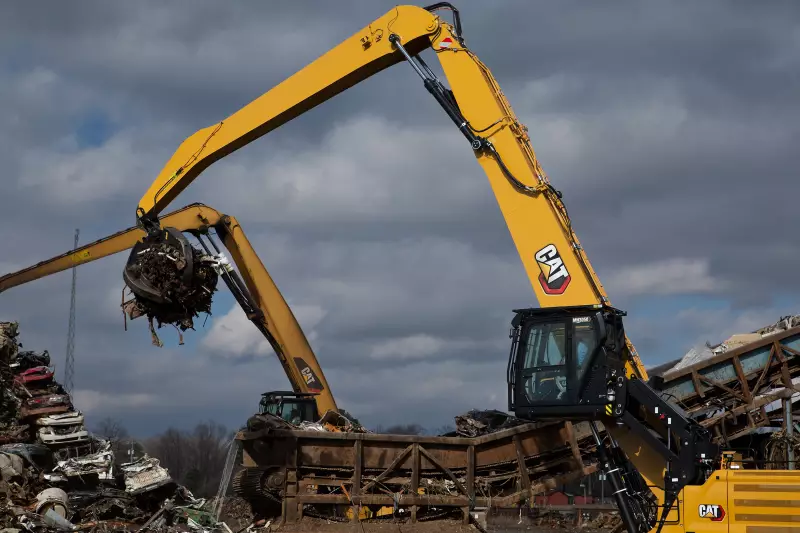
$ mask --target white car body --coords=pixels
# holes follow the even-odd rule
[[[89,439],[90,435],[84,426],[84,418],[81,412],[68,412],[45,416],[37,419],[36,423],[39,428],[37,433],[40,441],[45,444],[53,444],[74,443],[83,442]]]
[[[52,481],[62,480],[65,478],[78,477],[92,474],[96,474],[100,480],[114,480],[113,463],[114,457],[111,449],[110,442],[102,441],[99,451],[85,456],[58,461],[57,465],[50,476]]]
[[[120,469],[124,474],[126,492],[133,494],[138,494],[150,491],[167,484],[173,482],[168,472],[168,470],[161,466],[158,460],[145,455],[133,462],[120,465]]]

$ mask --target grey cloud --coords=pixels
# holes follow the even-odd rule
[[[515,2],[497,4],[461,3],[467,41],[491,69],[532,138],[534,148],[555,186],[563,191],[580,238],[615,303],[631,311],[627,329],[646,361],[679,355],[693,343],[786,311],[771,300],[798,294],[792,281],[798,253],[793,246],[795,148],[798,139],[797,82],[798,13],[795,3],[639,3]],[[285,295],[296,306],[317,306],[326,312],[310,329],[326,374],[342,406],[369,421],[441,423],[472,407],[504,407],[508,323],[512,308],[533,304],[532,292],[482,171],[459,135],[407,66],[399,64],[209,168],[170,208],[201,200],[238,217]],[[131,225],[136,201],[181,141],[195,130],[220,120],[392,7],[388,2],[241,4],[194,3],[191,8],[152,3],[122,4],[83,1],[46,7],[20,3],[0,8],[0,44],[6,55],[0,67],[0,94],[9,112],[0,115],[3,231],[1,265],[23,266],[66,250],[78,225],[84,242]],[[178,348],[169,330],[160,332],[172,348],[155,349],[141,321],[123,331],[118,303],[124,254],[80,268],[77,387],[93,413],[122,416],[135,432],[146,433],[212,416],[234,427],[253,411],[261,391],[288,386],[279,365],[269,353],[236,360],[222,348],[202,345],[214,322],[192,335],[194,344]],[[20,318],[27,346],[62,354],[67,324],[69,273],[0,294],[0,316]],[[707,269],[685,271],[720,282],[706,296],[728,305],[711,320],[701,311],[651,318],[663,301],[645,280],[649,265],[673,264],[682,257],[703,262]],[[76,125],[92,110],[109,116],[112,137],[90,151],[77,146]],[[404,348],[418,353],[417,359],[372,359]],[[624,273],[640,274],[640,294],[625,286]],[[670,273],[671,286],[680,288],[682,272]],[[130,403],[103,401],[116,393]],[[221,303],[212,321],[229,311]]]

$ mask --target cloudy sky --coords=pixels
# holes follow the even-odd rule
[[[628,311],[627,330],[648,366],[679,356],[698,342],[717,341],[800,311],[796,270],[798,262],[796,178],[800,125],[800,6],[795,2],[581,2],[512,1],[488,2],[460,1],[466,41],[493,72],[530,135],[540,161],[566,199],[576,230],[614,303]],[[467,145],[407,65],[400,64],[376,76],[210,167],[168,209],[200,201],[237,216],[308,334],[339,404],[370,425],[414,422],[437,428],[468,408],[506,408],[507,334],[512,308],[535,305],[534,296],[485,177]],[[14,270],[67,250],[78,226],[84,243],[133,224],[136,203],[184,137],[232,113],[393,7],[385,1],[310,2],[79,2],[5,3],[0,9],[0,165],[3,171],[0,273]],[[173,330],[160,330],[165,348],[152,347],[145,322],[135,321],[124,332],[120,304],[124,254],[84,266],[78,273],[75,403],[93,419],[114,415],[140,436],[212,418],[234,428],[255,410],[260,392],[289,386],[272,353],[227,295],[218,295],[213,316],[180,347]],[[49,349],[61,374],[68,322],[70,273],[64,273],[0,294],[0,319],[19,319],[26,349]]]

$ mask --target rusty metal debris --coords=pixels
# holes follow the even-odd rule
[[[203,313],[210,314],[213,294],[216,290],[218,275],[216,260],[186,242],[182,249],[168,242],[164,242],[144,246],[140,249],[135,249],[135,259],[126,265],[125,274],[126,284],[134,294],[134,299],[122,302],[123,311],[131,320],[145,315],[151,323],[155,320],[159,328],[164,324],[171,324],[183,331],[193,328],[193,319]],[[153,330],[154,343],[161,345]],[[185,257],[184,253],[190,253],[191,257]]]
[[[736,334],[715,345],[709,343],[692,349],[681,358],[648,370],[652,385],[668,399],[680,406],[690,417],[713,431],[716,443],[738,448],[737,440],[746,437],[747,443],[741,445],[750,450],[748,459],[767,460],[772,452],[767,446],[770,434],[779,430],[784,423],[780,407],[781,399],[788,390],[793,396],[792,401],[800,400],[800,315],[782,317],[774,323],[747,333]]]
[[[766,459],[769,464],[788,464],[790,455],[789,452],[792,451],[795,457],[800,457],[800,435],[793,433],[789,435],[785,428],[771,434],[766,444]]]
[[[457,514],[474,505],[478,507],[514,507],[560,485],[595,471],[597,466],[591,457],[595,444],[587,424],[541,423],[524,423],[497,411],[472,411],[456,419],[462,432],[479,436],[465,437],[457,433],[452,436],[399,435],[364,432],[323,431],[321,427],[294,426],[278,417],[255,414],[236,438],[242,449],[242,467],[233,477],[234,492],[249,502],[257,518],[278,518],[292,523],[307,516],[347,522],[357,513],[360,518],[393,519],[417,521],[438,520]]]
[[[0,529],[35,532],[76,531],[128,531],[141,528],[146,522],[152,531],[231,532],[228,527],[211,519],[211,513],[204,508],[206,500],[195,498],[189,491],[175,483],[157,459],[147,456],[119,466],[120,472],[116,472],[113,450],[109,441],[98,438],[85,430],[83,413],[73,409],[70,397],[53,378],[47,352],[22,352],[17,341],[19,326],[15,323],[0,323],[0,401],[14,409],[3,409],[0,426]]]
[[[488,434],[496,431],[531,423],[503,412],[495,410],[472,410],[464,414],[455,417],[456,429],[456,433],[461,436],[468,437],[475,437]]]
[[[131,494],[139,494],[156,489],[173,482],[167,470],[161,466],[158,460],[146,455],[136,461],[121,465],[120,468],[124,474],[125,490]]]

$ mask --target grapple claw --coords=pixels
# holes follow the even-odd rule
[[[123,272],[123,278],[126,284],[137,298],[145,299],[157,304],[168,304],[173,303],[172,299],[162,291],[155,287],[151,276],[147,275],[143,262],[142,255],[157,248],[159,254],[165,254],[175,260],[175,266],[181,270],[180,278],[183,283],[190,284],[194,270],[194,256],[192,247],[182,232],[172,227],[164,229],[157,234],[146,237],[141,241],[136,243],[132,249]],[[174,253],[174,257],[170,255],[170,251]]]
[[[134,295],[134,301],[123,303],[123,308],[130,317],[145,316],[158,322],[159,327],[163,324],[174,324],[182,330],[194,328],[192,318],[203,312],[210,313],[210,308],[218,277],[213,259],[191,245],[183,233],[174,228],[165,228],[157,233],[152,233],[134,245],[124,268],[123,279]]]

